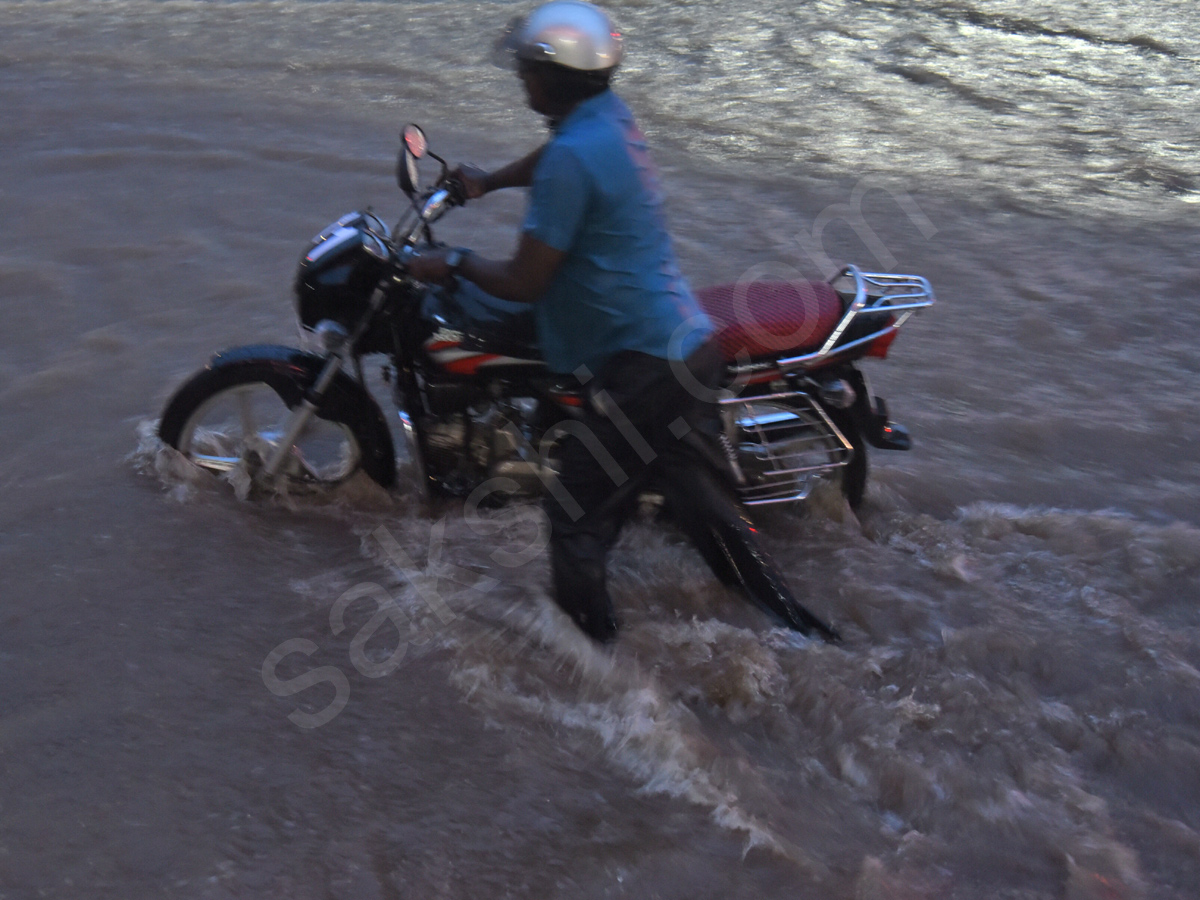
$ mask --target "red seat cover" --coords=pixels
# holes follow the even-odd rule
[[[817,349],[833,330],[843,313],[842,299],[829,284],[822,282],[776,282],[756,281],[751,283],[718,285],[697,290],[696,295],[702,307],[718,329],[717,338],[725,360],[733,361],[807,352]]]

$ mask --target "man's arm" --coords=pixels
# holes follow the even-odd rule
[[[543,152],[545,144],[521,158],[488,174],[484,179],[486,190],[490,191],[513,187],[527,187],[531,185],[533,172]]]
[[[453,174],[464,185],[468,199],[476,199],[492,191],[513,187],[527,187],[531,185],[533,172],[545,146],[543,145],[521,158],[489,173],[471,165],[464,165],[457,168]]]
[[[456,273],[476,284],[491,295],[514,302],[534,303],[545,293],[566,254],[565,248],[570,246],[587,203],[588,187],[586,172],[569,152],[556,155],[553,159],[543,156],[548,147],[552,153],[556,145],[548,144],[494,173],[494,184],[514,185],[524,182],[532,186],[530,207],[515,255],[505,262],[469,255],[461,261]],[[447,251],[427,251],[409,262],[409,272],[423,281],[443,282],[453,274],[446,261]],[[551,171],[543,173],[539,167],[538,183],[532,184],[535,166],[552,162]]]
[[[543,295],[566,254],[523,232],[516,253],[510,260],[493,260],[470,254],[463,260],[457,272],[459,276],[475,283],[487,293],[504,300],[533,304]],[[452,274],[446,262],[447,250],[426,251],[411,261],[409,267],[410,274],[424,282],[443,282]]]

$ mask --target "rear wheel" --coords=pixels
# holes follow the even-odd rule
[[[243,468],[254,479],[280,443],[293,408],[300,402],[308,385],[268,364],[249,363],[229,368],[207,369],[197,374],[176,393],[165,410],[159,428],[160,438],[201,468],[220,476]],[[384,463],[377,432],[381,425],[344,407],[333,411],[320,407],[301,432],[278,473],[290,486],[316,488],[337,485],[362,468],[374,480],[388,486],[395,472]],[[391,456],[389,435],[386,456]]]

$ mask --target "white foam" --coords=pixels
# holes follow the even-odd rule
[[[198,466],[177,450],[163,442],[158,435],[159,419],[144,418],[138,421],[135,430],[138,446],[126,457],[140,473],[156,477],[172,497],[181,502],[193,501],[201,492],[210,493],[226,489],[240,500],[264,500],[296,510],[306,507],[336,506],[362,510],[394,508],[393,496],[360,471],[336,485],[309,488],[302,485],[290,485],[286,479],[277,479],[269,491],[254,479],[242,461],[229,471],[219,476]]]

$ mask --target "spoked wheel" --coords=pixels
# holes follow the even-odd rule
[[[165,410],[159,428],[160,437],[196,465],[221,477],[242,470],[256,482],[281,443],[292,410],[302,399],[306,385],[270,366],[250,364],[239,367],[207,369],[197,374],[176,393]],[[341,483],[360,469],[387,487],[394,479],[394,456],[386,426],[352,403],[342,402],[311,417],[275,475],[289,487],[320,489]]]
[[[244,462],[251,471],[265,464],[271,458],[283,436],[291,410],[270,386],[260,381],[229,388],[210,397],[192,414],[180,433],[178,449],[198,466],[219,475],[228,472]],[[317,485],[339,483],[358,469],[361,453],[357,440],[346,425],[312,417],[285,458],[279,473],[292,481]]]

